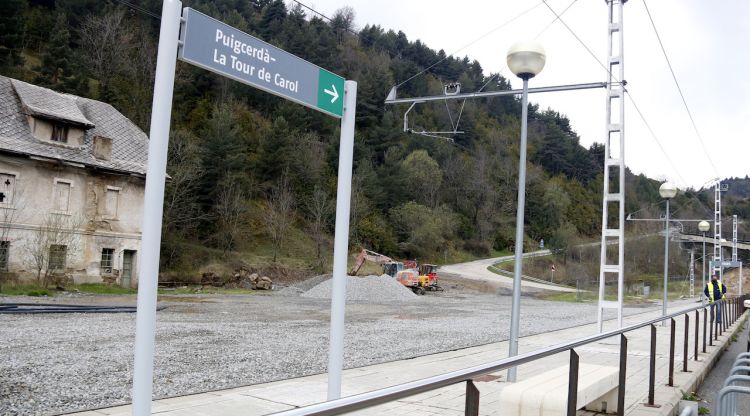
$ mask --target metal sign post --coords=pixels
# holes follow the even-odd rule
[[[139,262],[139,277],[137,303],[134,366],[132,400],[132,414],[138,416],[151,415],[154,352],[159,260],[168,143],[178,42],[182,3],[178,0],[164,0],[163,4],[152,107],[144,203],[144,215],[142,233],[141,258]]]
[[[182,3],[178,0],[164,0],[162,12],[153,100],[144,204],[144,215],[137,304],[132,414],[136,416],[150,415],[153,386],[153,371],[159,259],[168,145],[176,62],[177,58],[192,64],[342,119],[341,128],[338,181],[329,357],[329,399],[338,399],[341,393],[341,376],[343,368],[343,347],[350,204],[357,83],[343,78],[192,9],[186,7],[182,16]]]
[[[341,395],[341,383],[343,367],[344,328],[349,226],[354,133],[357,83],[353,81],[345,81],[345,100],[342,118],[337,193],[336,217],[332,290],[331,305],[331,318],[329,348],[328,381],[328,400],[338,399]]]

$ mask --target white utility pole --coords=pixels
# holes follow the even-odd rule
[[[690,256],[689,279],[689,297],[691,298],[695,297],[695,279],[694,256],[694,252],[691,248],[690,252]]]
[[[624,83],[623,5],[628,0],[605,0],[609,9],[608,34],[608,54],[607,61],[609,70],[607,87],[605,137],[602,226],[599,285],[599,295],[597,320],[599,331],[603,331],[603,315],[605,309],[617,309],[618,327],[622,327],[622,310],[624,291],[624,256],[625,200],[624,125],[625,92]],[[607,275],[616,276],[618,284],[617,301],[605,301],[605,294]],[[615,240],[618,252],[616,260],[607,258],[608,241]],[[619,210],[618,221],[610,226],[609,213],[610,208]],[[612,189],[609,182],[616,177],[617,187]]]
[[[737,236],[738,226],[738,217],[737,215],[733,215],[733,226],[732,249],[732,262],[737,262],[738,260],[738,240]]]
[[[159,262],[168,143],[173,96],[173,91],[182,6],[180,0],[164,0],[161,21],[151,118],[144,202],[144,210],[142,234],[137,303],[135,347],[132,400],[132,415],[137,416],[151,415],[152,386],[153,382],[153,361],[155,345],[155,332]]]

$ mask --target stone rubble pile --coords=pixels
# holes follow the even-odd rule
[[[240,268],[233,273],[227,279],[215,272],[206,272],[201,275],[201,285],[209,285],[217,287],[240,288],[254,290],[272,290],[273,286],[272,279],[266,276],[260,276],[256,273],[252,273],[248,270],[244,268]]]

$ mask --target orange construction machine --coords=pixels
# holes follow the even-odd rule
[[[409,288],[415,293],[419,295],[424,295],[426,291],[441,291],[444,289],[438,285],[437,265],[431,264],[426,264],[418,265],[416,260],[395,261],[389,257],[370,250],[362,249],[358,256],[352,269],[349,274],[355,276],[366,261],[368,261],[382,265],[383,269],[383,273],[393,277],[400,283]]]

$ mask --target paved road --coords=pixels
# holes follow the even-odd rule
[[[500,288],[512,288],[513,282],[513,278],[494,273],[488,270],[488,267],[500,262],[510,261],[514,260],[514,256],[504,256],[461,263],[441,266],[441,272],[454,274],[467,279],[483,281],[493,284]],[[522,280],[522,291],[529,292],[544,290],[564,292],[576,292],[574,289],[534,282],[526,280]],[[542,250],[533,252],[524,253],[524,257],[529,257],[549,254],[549,250]]]

